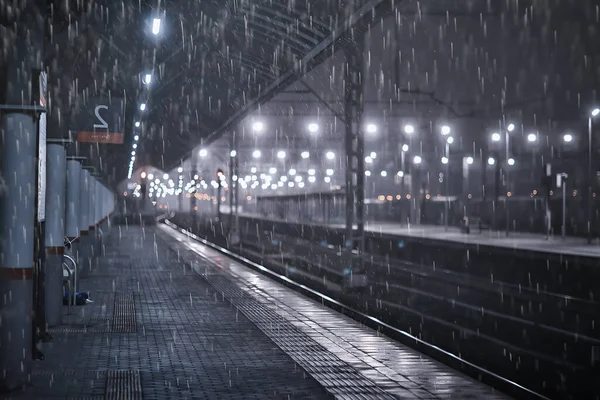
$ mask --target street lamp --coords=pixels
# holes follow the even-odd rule
[[[259,132],[263,131],[264,127],[264,125],[262,122],[258,121],[257,121],[253,123],[252,127],[254,132]]]
[[[572,142],[573,138],[574,137],[570,134],[566,134],[564,135],[563,136],[563,140],[565,143],[569,143]]]
[[[418,156],[414,156],[413,161],[413,163],[419,165],[417,164],[421,164],[422,160],[422,158],[421,157],[417,155]]]
[[[366,128],[367,132],[372,134],[377,132],[377,126],[374,124],[368,124]]]
[[[409,135],[414,133],[415,129],[413,125],[412,125],[409,124],[404,126],[404,132]]]
[[[449,126],[445,125],[441,127],[441,134],[445,136],[450,134],[451,130],[451,128]]]
[[[319,127],[317,123],[310,123],[309,125],[308,123],[308,128],[309,132],[314,133],[316,133],[318,131]]]
[[[537,141],[537,135],[534,133],[530,133],[529,135],[528,133],[527,139],[529,143],[532,143]]]
[[[154,18],[153,21],[152,28],[152,32],[154,35],[158,35],[160,31],[161,23],[161,19],[159,18]]]
[[[498,133],[493,133],[492,136],[492,141],[497,142],[499,142],[501,138],[500,134]]]

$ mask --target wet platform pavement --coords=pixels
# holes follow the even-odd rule
[[[155,227],[114,227],[105,241],[105,253],[78,285],[82,291],[90,291],[91,304],[71,308],[69,315],[65,306],[63,325],[49,330],[55,342],[42,345],[46,361],[35,362],[31,387],[24,392],[12,394],[9,398],[103,399],[108,398],[149,399],[213,399],[217,398],[246,399],[311,399],[330,398],[353,399],[507,399],[504,395],[373,330],[287,288],[166,226]]]

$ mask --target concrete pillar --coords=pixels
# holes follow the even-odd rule
[[[79,236],[80,238],[78,252],[78,270],[84,272],[89,264],[89,257],[90,253],[89,246],[90,241],[88,236],[89,230],[88,217],[89,203],[89,177],[90,179],[89,171],[84,168],[82,168],[80,176],[79,201],[80,206],[79,209],[79,222],[80,232]]]
[[[32,348],[33,267],[34,257],[34,208],[37,189],[35,184],[37,135],[33,116],[23,113],[5,113],[2,117],[3,148],[1,156],[2,186],[0,194],[0,260],[0,387],[9,390],[16,389],[28,383],[31,372]]]
[[[37,167],[36,158],[37,142],[36,117],[32,110],[34,104],[39,104],[31,95],[36,84],[33,71],[43,65],[44,26],[38,22],[45,20],[44,9],[34,2],[12,2],[12,12],[3,14],[7,31],[5,37],[15,37],[10,51],[3,55],[5,70],[2,79],[7,83],[2,98],[2,103],[13,106],[13,110],[3,110],[0,122],[1,126],[2,148],[0,152],[0,260],[0,391],[20,389],[30,382],[33,344],[33,328],[32,324],[35,209],[37,190],[35,179]]]
[[[99,256],[101,255],[102,243],[101,215],[102,201],[102,188],[103,186],[101,182],[97,180],[94,193],[95,197],[95,203],[94,222],[96,233],[96,255]]]
[[[55,326],[60,324],[62,319],[62,263],[64,252],[64,242],[66,179],[66,151],[62,144],[49,144],[47,146],[47,180],[46,203],[45,241],[46,251],[45,290],[45,313],[47,326]]]
[[[67,161],[67,176],[66,183],[67,187],[66,200],[66,219],[65,234],[72,243],[72,248],[71,249],[73,256],[77,259],[78,250],[80,245],[80,192],[82,168],[80,163],[72,158]]]
[[[90,174],[89,180],[88,193],[89,208],[88,211],[88,235],[90,243],[90,259],[94,258],[96,254],[96,244],[95,219],[95,205],[96,201],[95,196],[96,178]]]

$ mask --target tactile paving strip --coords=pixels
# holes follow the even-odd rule
[[[223,296],[229,300],[234,306],[268,336],[293,359],[332,394],[347,399],[355,398],[370,399],[390,399],[394,398],[372,381],[366,378],[356,370],[327,350],[273,310],[260,303],[250,296],[224,276],[206,270],[199,274]],[[161,233],[161,237],[172,246],[178,258],[190,263],[197,258],[197,254]]]
[[[142,400],[142,388],[139,371],[123,370],[118,371],[108,371],[108,374],[106,383],[105,400]]]
[[[112,321],[111,332],[126,333],[133,333],[137,331],[136,318],[135,301],[133,292],[116,292],[114,298],[113,318]]]

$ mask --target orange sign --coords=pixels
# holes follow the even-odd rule
[[[80,142],[97,143],[118,144],[122,144],[124,139],[123,133],[96,132],[89,132],[81,131],[77,133],[77,141]]]

